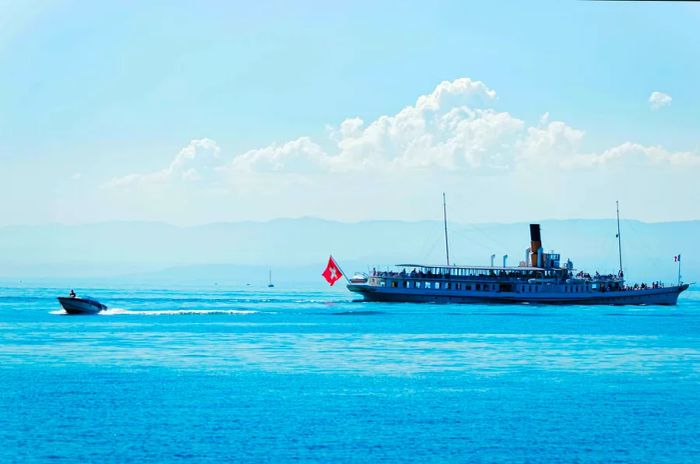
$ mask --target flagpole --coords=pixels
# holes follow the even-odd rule
[[[445,239],[446,259],[446,263],[448,267],[450,265],[449,250],[448,234],[447,223],[446,200],[445,194],[443,191],[443,209],[444,227]]]
[[[678,257],[678,286],[682,285],[681,284],[681,254],[679,254]]]
[[[617,225],[618,250],[619,254],[619,273],[620,277],[624,278],[622,262],[621,239],[620,230],[619,207],[619,201],[616,200]]]
[[[334,258],[333,258],[331,253],[331,258],[340,272],[341,272],[341,274],[345,279],[348,283],[350,281],[345,273]]]

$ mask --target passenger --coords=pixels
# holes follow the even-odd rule
[[[72,289],[71,288],[69,295],[72,298],[76,298],[76,294],[74,290]]]

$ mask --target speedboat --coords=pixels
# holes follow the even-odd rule
[[[102,310],[106,310],[107,306],[92,298],[88,297],[83,297],[70,296],[66,297],[57,297],[59,302],[65,311],[69,314],[96,314]]]

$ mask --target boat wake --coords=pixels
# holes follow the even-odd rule
[[[344,312],[339,312],[329,313],[336,316],[360,316],[381,315],[386,314],[385,312],[381,311],[342,311]]]
[[[120,308],[109,308],[109,309],[98,312],[98,315],[105,316],[130,315],[151,316],[184,315],[247,315],[256,313],[259,311],[247,310],[223,310],[203,309],[199,310],[195,309],[169,310],[131,310]]]
[[[110,308],[110,309],[99,311],[96,315],[108,316],[127,315],[152,316],[185,315],[247,315],[259,313],[258,311],[248,310],[186,310],[131,310],[120,308]],[[63,308],[58,310],[50,311],[49,314],[56,315],[69,315]]]

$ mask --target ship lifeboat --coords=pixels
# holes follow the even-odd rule
[[[357,284],[363,284],[368,282],[368,275],[364,273],[355,273],[350,279],[350,283]]]

